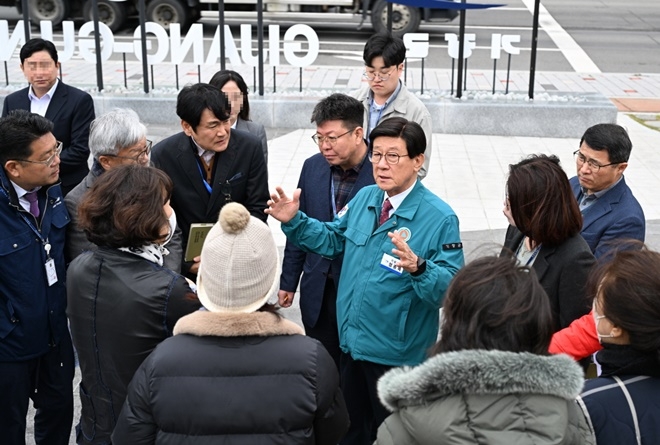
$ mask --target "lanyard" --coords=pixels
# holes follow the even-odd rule
[[[384,111],[389,105],[395,101],[401,89],[399,84],[395,92],[385,103],[379,111],[377,119],[374,128],[377,126],[381,119],[382,115]],[[374,105],[374,97],[372,94],[371,98],[368,116],[368,121],[367,138],[370,142],[370,133],[372,129],[371,126],[371,110]]]
[[[202,181],[209,194],[213,193],[212,192],[212,188],[211,187],[206,180],[206,178],[199,164],[199,162],[196,162],[198,169],[199,172],[202,179]]]
[[[333,173],[331,171],[331,200],[333,211],[333,216],[335,216],[336,218],[337,213],[335,197],[334,177]]]
[[[532,254],[527,261],[525,265],[526,267],[530,265],[530,263],[532,263],[538,254],[541,248],[541,245],[538,245],[534,250],[532,253]]]

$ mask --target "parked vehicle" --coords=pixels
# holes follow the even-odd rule
[[[327,22],[354,24],[358,29],[365,23],[370,22],[375,31],[387,30],[387,0],[264,0],[264,19],[269,22],[309,23],[322,21]],[[167,29],[170,23],[181,23],[184,29],[201,17],[217,21],[218,13],[218,0],[145,0],[147,20],[155,22]],[[82,19],[86,21],[92,20],[92,0],[29,0],[28,5],[30,18],[35,21],[49,20],[56,26],[66,19]],[[458,15],[458,11],[454,9],[440,9],[418,8],[400,4],[393,4],[392,24],[394,34],[399,35],[417,31],[421,22],[442,21],[450,21]],[[114,31],[123,27],[128,17],[137,14],[138,0],[97,0],[99,11],[99,19]],[[256,0],[225,0],[225,19],[228,24],[256,22]],[[15,4],[20,12],[21,0],[0,0],[0,3]]]

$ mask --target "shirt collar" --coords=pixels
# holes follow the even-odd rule
[[[37,187],[30,191],[24,189],[20,186],[14,182],[10,180],[10,182],[12,185],[16,193],[18,198],[21,199],[28,193],[37,191],[42,187]]]
[[[30,101],[36,100],[51,99],[59,83],[59,79],[56,78],[56,81],[49,91],[43,96],[39,99],[34,93],[32,87],[32,85],[29,86],[28,95]]]
[[[616,182],[607,188],[594,193],[590,195],[587,194],[587,191],[584,187],[580,186],[583,196],[592,196],[596,197],[594,199],[600,198],[602,196],[617,185],[623,178],[623,174]]]
[[[398,194],[390,197],[388,197],[386,193],[384,193],[383,202],[388,198],[392,206],[394,213],[405,199],[411,192],[415,186],[417,181],[414,181],[412,185],[409,188]]]

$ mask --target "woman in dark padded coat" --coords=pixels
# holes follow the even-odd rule
[[[220,211],[220,221],[210,231],[205,241],[197,281],[199,298],[206,309],[183,317],[176,325],[173,337],[162,343],[143,363],[129,386],[129,393],[112,438],[114,444],[310,444],[337,444],[348,428],[348,418],[334,361],[319,342],[305,336],[299,326],[280,317],[267,302],[272,293],[278,289],[279,263],[277,249],[268,226],[254,217],[239,203],[229,203]]]
[[[183,276],[163,267],[164,245],[174,231],[175,216],[168,202],[172,186],[168,177],[158,169],[139,165],[116,167],[99,177],[80,202],[78,223],[98,249],[84,252],[75,258],[68,268],[67,277],[68,315],[73,342],[78,353],[82,378],[80,386],[81,416],[77,429],[77,444],[103,445],[108,443],[125,398],[128,385],[138,367],[160,342],[171,336],[176,321],[181,317],[199,309],[200,304]]]

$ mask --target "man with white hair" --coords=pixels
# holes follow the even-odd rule
[[[94,120],[90,126],[89,147],[94,159],[92,167],[88,174],[65,198],[65,203],[71,217],[72,223],[68,225],[65,257],[67,264],[84,251],[97,248],[94,244],[88,241],[84,233],[78,226],[77,208],[82,197],[101,174],[114,168],[123,165],[136,164],[146,166],[150,165],[150,155],[152,143],[146,136],[147,131],[145,125],[141,123],[136,112],[131,109],[121,108],[116,108]],[[181,232],[177,229],[172,239],[167,245],[170,254],[164,258],[164,265],[172,270],[179,271],[181,266],[182,253],[181,240]]]

